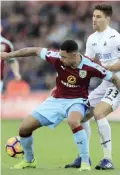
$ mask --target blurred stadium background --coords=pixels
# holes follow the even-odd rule
[[[70,38],[76,40],[79,45],[79,49],[82,54],[84,54],[87,37],[93,32],[91,19],[92,15],[92,9],[95,4],[100,2],[90,1],[60,1],[50,1],[52,2],[44,1],[45,2],[37,1],[1,1],[1,21],[3,28],[2,35],[12,42],[16,51],[17,50],[25,47],[34,46],[48,47],[52,48],[59,49],[61,42]],[[2,112],[1,110],[2,118],[2,168],[8,168],[11,164],[15,163],[15,160],[8,159],[5,152],[4,147],[6,140],[10,137],[18,134],[18,127],[20,123],[20,120],[14,120],[24,118],[35,107],[49,95],[51,90],[55,85],[55,80],[56,72],[49,64],[35,57],[29,58],[19,58],[20,68],[23,81],[17,83],[12,81],[13,75],[9,67],[6,65],[5,72],[4,89],[2,95]],[[36,139],[35,144],[35,150],[40,161],[38,164],[44,168],[41,170],[42,174],[58,174],[58,169],[53,171],[49,171],[49,168],[44,172],[45,167],[57,167],[60,163],[62,166],[66,163],[73,160],[77,153],[77,152],[72,139],[72,135],[68,127],[64,122],[61,126],[50,132],[50,129],[44,129],[40,132],[35,134]],[[99,140],[95,124],[92,121],[92,133],[91,156],[93,156],[93,166],[97,163],[102,155],[100,147]],[[112,123],[111,124],[113,131],[113,142],[114,160],[117,168],[120,168],[120,162],[119,158],[120,152],[120,140],[117,139],[116,135],[118,134],[120,126],[120,122]],[[111,25],[120,33],[120,1],[111,2],[106,2],[112,4],[114,13],[113,14]],[[120,120],[120,107],[108,118],[112,120]],[[65,172],[60,170],[59,174],[74,174],[77,170],[69,170]],[[4,175],[10,175],[19,174],[17,171],[13,172],[3,170]],[[95,153],[94,154],[95,144],[98,148],[99,155]],[[92,88],[96,86],[100,82],[92,82]],[[39,144],[38,146],[38,139],[46,141]],[[61,142],[66,145],[62,149]],[[39,149],[45,150],[43,154],[39,150]],[[32,175],[35,171],[29,171]],[[56,143],[53,145],[54,139]],[[72,145],[68,149],[68,145]],[[59,151],[55,148],[59,147]]]
[[[59,49],[60,43],[66,39],[70,38],[76,40],[79,45],[79,49],[82,54],[84,54],[86,41],[89,35],[93,32],[92,27],[92,23],[91,19],[92,15],[92,9],[95,4],[99,2],[83,1],[68,1],[55,1],[47,2],[33,1],[1,1],[1,21],[3,28],[2,35],[12,42],[16,50],[26,47],[35,46],[48,47],[52,48]],[[5,72],[4,88],[3,103],[2,117],[11,117],[16,118],[19,114],[19,116],[23,117],[37,104],[45,99],[49,92],[55,85],[55,79],[56,73],[52,66],[47,63],[46,62],[35,57],[31,58],[19,58],[20,68],[22,79],[26,82],[16,83],[11,81],[13,75],[9,67],[7,65]],[[111,1],[106,3],[112,4],[114,13],[113,14],[112,21],[111,25],[120,33],[120,1],[113,2]],[[96,86],[100,82],[92,82],[92,88]],[[27,98],[20,98],[21,94],[26,94]],[[14,111],[10,112],[11,106],[14,106]],[[17,95],[20,97],[18,98],[13,97],[13,101],[11,97]]]

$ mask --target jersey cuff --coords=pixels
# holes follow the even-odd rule
[[[46,60],[47,49],[45,48],[43,48],[40,53],[40,57],[41,59]]]
[[[109,71],[108,72],[108,73],[105,78],[105,80],[110,81],[112,79],[113,73]]]
[[[17,59],[13,58],[9,58],[8,61],[8,63],[11,63],[15,61]]]

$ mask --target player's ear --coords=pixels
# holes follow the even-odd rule
[[[108,16],[107,19],[108,23],[110,23],[111,18]]]
[[[73,53],[73,58],[76,58],[77,54],[78,53]]]

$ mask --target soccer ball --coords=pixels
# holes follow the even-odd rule
[[[22,147],[20,143],[20,137],[19,136],[15,136],[13,137],[8,139],[7,143],[6,144],[6,150],[7,154],[11,157],[18,158],[22,158],[24,156],[24,152]]]

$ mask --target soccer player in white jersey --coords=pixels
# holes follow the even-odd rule
[[[8,61],[8,62],[13,73],[15,78],[15,80],[20,80],[21,78],[21,76],[19,70],[19,66],[18,61],[14,58],[10,58]],[[8,40],[4,37],[0,36],[0,43],[1,47],[0,48],[1,52],[10,52],[14,50],[13,44]],[[4,72],[5,63],[4,60],[1,60],[1,72],[0,87],[0,93],[1,93],[3,88]],[[0,34],[2,30],[2,29],[1,25],[0,28]]]
[[[103,66],[107,68],[109,70],[113,72],[120,78],[120,34],[115,30],[109,26],[111,17],[112,15],[112,9],[111,5],[105,4],[100,4],[95,6],[92,19],[93,21],[93,28],[95,31],[95,33],[91,34],[87,40],[86,49],[85,55],[99,63]],[[101,142],[101,144],[103,148],[104,157],[103,159],[95,168],[99,170],[102,169],[113,169],[114,167],[112,162],[111,145],[111,128],[106,118],[105,117],[109,114],[119,106],[120,106],[120,94],[114,85],[111,83],[103,80],[103,81],[95,90],[90,93],[89,98],[90,105],[94,108],[93,113],[94,116],[97,124]],[[73,167],[78,168],[80,165],[81,158],[79,156],[74,162],[65,166],[66,168]],[[84,123],[86,129],[87,135],[91,136],[90,135],[90,129],[88,121],[87,123]]]
[[[30,167],[35,168],[36,166],[36,162],[34,157],[33,146],[33,139],[32,135],[33,131],[43,126],[49,126],[54,127],[58,125],[65,118],[67,118],[70,127],[73,133],[74,141],[77,145],[78,151],[81,156],[82,160],[80,171],[91,170],[89,163],[89,153],[88,142],[86,133],[82,127],[81,124],[82,119],[86,116],[87,111],[89,110],[88,97],[88,89],[90,81],[92,77],[98,77],[114,83],[116,87],[120,90],[120,79],[116,75],[93,62],[81,55],[78,51],[78,46],[76,42],[72,40],[68,40],[63,42],[61,46],[60,51],[55,51],[44,48],[37,47],[29,48],[25,48],[14,52],[8,53],[3,52],[1,55],[6,59],[13,57],[22,57],[35,55],[47,61],[54,66],[58,74],[56,78],[56,87],[53,91],[50,97],[48,98],[33,111],[23,122],[20,127],[19,131],[20,139],[25,155],[25,160],[15,165],[13,168],[18,169]]]

